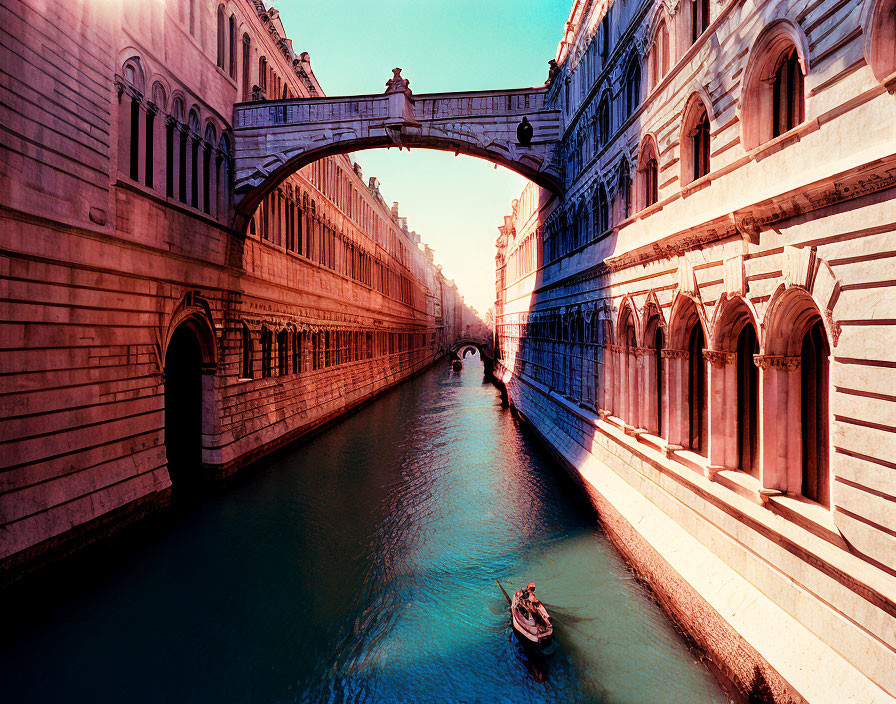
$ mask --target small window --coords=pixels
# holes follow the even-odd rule
[[[772,88],[773,94],[772,103],[773,137],[776,137],[792,129],[802,122],[804,118],[804,104],[803,75],[795,49],[791,48],[785,56],[775,74]]]
[[[216,65],[223,69],[225,65],[225,11],[223,5],[219,5],[217,9],[217,42]]]
[[[692,43],[696,42],[699,37],[705,32],[709,25],[710,21],[710,4],[709,0],[690,0],[692,34],[691,39]]]
[[[249,379],[253,378],[253,347],[251,335],[249,328],[244,323],[241,332],[241,367],[240,378]]]
[[[637,59],[633,57],[630,63],[626,74],[625,87],[626,115],[629,116],[633,114],[640,104],[641,78],[641,72],[640,65]]]
[[[261,335],[262,369],[262,378],[267,378],[271,376],[272,370],[272,355],[273,335],[269,329],[263,327]]]

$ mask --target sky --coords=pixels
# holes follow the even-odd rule
[[[313,72],[328,96],[382,93],[394,67],[401,67],[414,93],[531,87],[542,85],[547,77],[547,62],[553,58],[571,7],[571,0],[282,0],[274,2],[296,53],[309,52]],[[497,230],[527,181],[524,177],[483,160],[431,150],[376,149],[354,153],[353,158],[362,165],[364,177],[377,176],[385,202],[398,201],[400,215],[408,217],[408,226],[433,248],[446,276],[455,280],[467,303],[484,314],[494,303],[494,261]]]

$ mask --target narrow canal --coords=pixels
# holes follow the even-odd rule
[[[193,505],[53,571],[34,586],[4,595],[0,677],[7,702],[424,702],[725,703],[725,693],[617,555],[576,491],[500,401],[496,388],[482,382],[482,363],[472,357],[457,374],[441,363],[273,463]],[[506,604],[494,578],[511,588],[533,579],[555,618],[557,649],[541,661],[527,656],[510,632]]]

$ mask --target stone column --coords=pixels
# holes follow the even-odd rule
[[[685,349],[677,349],[665,348],[660,352],[665,364],[664,369],[666,379],[664,400],[665,424],[667,431],[667,452],[685,447],[688,443],[687,432],[687,420],[689,413],[687,381],[687,369],[689,357],[689,352]]]
[[[754,355],[754,361],[759,368],[760,466],[761,499],[765,502],[768,496],[792,491],[799,492],[801,487],[802,460],[800,378],[800,358],[787,356]]]
[[[712,480],[718,471],[738,468],[737,403],[736,353],[704,349],[703,356],[709,364],[708,375],[708,429],[709,443],[707,477]]]
[[[166,192],[166,161],[167,157],[166,136],[166,125],[168,117],[163,115],[154,105],[153,107],[157,110],[153,122],[153,188],[157,191],[163,194]]]

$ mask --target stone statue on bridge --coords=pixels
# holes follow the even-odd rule
[[[412,92],[409,86],[409,80],[402,77],[401,74],[401,68],[393,68],[393,77],[386,82],[386,94],[400,92],[409,94]]]

